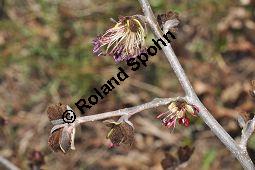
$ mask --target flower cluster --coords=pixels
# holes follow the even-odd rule
[[[184,101],[172,101],[168,107],[168,111],[160,114],[156,117],[159,119],[160,118],[163,124],[164,125],[168,128],[172,128],[171,127],[175,128],[176,124],[177,120],[178,122],[178,123],[186,127],[188,127],[190,124],[190,120],[188,117],[187,113],[188,113],[193,116],[196,116],[199,111],[197,107],[193,105],[191,105]]]
[[[93,39],[93,47],[94,45],[93,51],[96,55],[100,56],[101,55],[108,55],[112,56],[115,60],[117,62],[118,62],[129,59],[129,58],[133,58],[140,54],[141,52],[145,50],[145,26],[144,24],[138,16],[128,16],[124,17],[119,17],[119,21],[117,22],[115,26],[106,31],[103,35],[98,36],[94,41]],[[102,49],[105,45],[106,49],[104,51],[104,53]]]

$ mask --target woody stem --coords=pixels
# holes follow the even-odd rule
[[[76,125],[87,122],[92,121],[100,120],[105,119],[110,117],[121,116],[127,115],[129,117],[135,114],[144,110],[153,108],[168,104],[172,102],[172,101],[181,100],[186,100],[186,98],[184,97],[177,97],[173,98],[156,98],[149,102],[136,106],[128,108],[121,109],[119,110],[102,113],[93,115],[85,116],[77,118],[76,122],[75,120]]]
[[[239,161],[243,167],[243,168],[251,170],[254,169],[254,165],[249,156],[246,150],[239,147],[237,143],[234,140],[223,128],[217,121],[210,113],[207,109],[202,103],[199,99],[195,92],[184,71],[172,48],[170,42],[167,46],[163,47],[163,51],[165,55],[176,75],[183,89],[188,97],[188,101],[198,107],[200,112],[198,114],[210,128],[211,130],[221,141],[232,153]],[[161,30],[149,4],[148,0],[139,0],[141,6],[143,10],[145,16],[156,38],[163,38],[163,33]]]

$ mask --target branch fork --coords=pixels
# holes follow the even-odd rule
[[[242,129],[241,139],[239,144],[240,148],[244,149],[242,150],[247,150],[246,145],[247,147],[248,140],[253,133],[255,129],[255,116],[250,120],[246,122],[245,121],[243,117],[239,115],[238,117],[238,121],[239,125]]]

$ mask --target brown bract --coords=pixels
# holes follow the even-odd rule
[[[60,119],[62,119],[62,114],[65,112],[67,105],[61,104],[63,103],[60,103],[52,105],[47,108],[47,112],[48,118],[51,120],[49,121]]]
[[[74,126],[70,124],[66,124],[66,125],[62,127],[57,129],[51,133],[48,140],[48,144],[49,146],[54,152],[61,151],[64,153],[65,153],[71,149],[74,150],[74,142],[75,128]],[[67,105],[64,105],[60,103],[48,107],[47,112],[48,116],[51,121],[59,119],[62,119],[62,114],[65,112]]]
[[[163,14],[161,14],[157,16],[157,20],[162,30],[163,30],[163,25],[164,25],[166,21],[175,19],[180,20],[179,17],[178,13],[171,11],[168,12]],[[176,32],[178,31],[177,28],[173,28],[169,30],[172,32]]]
[[[122,122],[116,122],[111,120],[107,120],[103,122],[107,125],[105,126],[107,126],[111,128],[108,134],[107,135],[107,139],[110,139],[113,145],[114,146],[118,146],[123,143],[124,144],[130,146],[133,144],[134,138],[134,131],[133,127],[124,121]]]

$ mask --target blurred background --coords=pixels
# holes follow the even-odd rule
[[[166,111],[168,107],[161,107],[142,112],[131,119],[135,127],[135,142],[131,148],[120,147],[108,149],[106,136],[108,129],[102,122],[85,123],[78,128],[75,140],[76,151],[72,151],[66,154],[58,153],[53,153],[47,145],[48,136],[52,127],[45,112],[48,105],[60,102],[70,105],[79,114],[74,104],[81,98],[88,98],[93,91],[93,87],[99,87],[116,73],[119,66],[126,68],[126,63],[115,64],[110,56],[100,57],[94,56],[92,52],[92,40],[113,25],[109,18],[117,19],[120,15],[124,16],[142,13],[139,3],[134,0],[104,0],[0,0],[0,155],[4,157],[22,169],[30,169],[35,166],[48,170],[68,170],[72,169],[83,170],[117,169],[124,170],[171,169],[175,161],[179,147],[188,146],[194,149],[193,153],[182,169],[197,170],[242,169],[237,161],[224,146],[210,131],[200,118],[193,119],[190,128],[177,127],[172,134],[155,118],[158,113]],[[202,101],[225,129],[238,141],[241,131],[236,121],[237,113],[244,112],[255,113],[254,100],[249,96],[250,80],[255,79],[255,1],[251,0],[182,0],[149,0],[156,15],[161,14],[171,10],[179,13],[181,22],[173,47],[196,91]],[[155,56],[151,58],[148,66],[135,72],[129,71],[129,78],[90,110],[86,115],[90,115],[137,105],[150,101],[156,97],[172,97],[184,94],[164,55],[160,52]],[[249,141],[249,152],[254,162],[255,156],[255,134]],[[150,30],[147,37],[148,47],[151,43],[153,36]],[[0,164],[0,169],[4,169]]]

